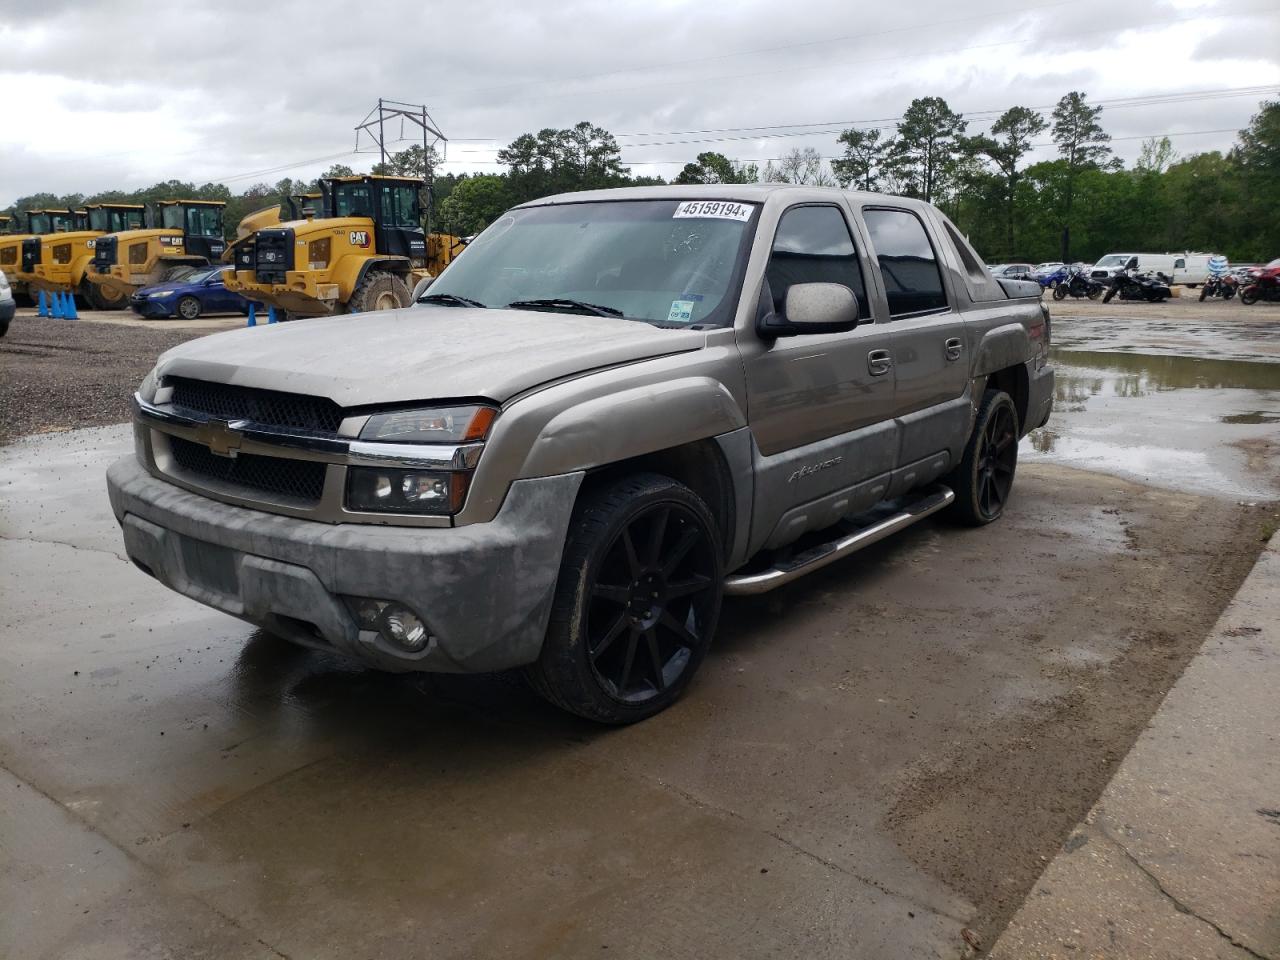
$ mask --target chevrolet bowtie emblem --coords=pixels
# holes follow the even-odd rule
[[[200,443],[208,446],[211,452],[220,456],[234,458],[238,453],[243,435],[240,431],[233,429],[227,421],[212,419],[202,424],[196,431],[196,440]]]

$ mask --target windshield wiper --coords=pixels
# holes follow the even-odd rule
[[[623,318],[623,311],[610,307],[567,298],[540,298],[514,301],[508,304],[507,308],[538,310],[542,309],[559,310],[571,310],[596,315]]]
[[[417,303],[437,304],[451,306],[461,306],[479,308],[487,308],[485,304],[473,299],[449,293],[428,293],[418,298]]]

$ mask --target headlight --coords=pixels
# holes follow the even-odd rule
[[[307,256],[309,270],[323,270],[328,266],[330,255],[330,239],[327,237],[310,241],[308,245],[308,252]]]
[[[409,466],[402,460],[393,466],[349,466],[346,496],[347,508],[352,511],[447,516],[455,515],[462,507],[479,453],[497,415],[497,408],[477,404],[454,407],[420,408],[376,414],[369,417],[359,436],[363,448],[384,451],[388,459],[399,457],[396,450],[405,451],[404,445],[417,445],[432,448],[434,462],[421,468]],[[439,459],[434,459],[434,451],[439,451]]]
[[[169,290],[165,290],[153,292],[148,295],[150,299],[158,299],[170,296],[176,291],[171,289]]]
[[[482,440],[486,437],[498,411],[490,406],[470,405],[444,408],[423,408],[371,415],[360,434],[360,439],[393,443],[461,443]]]
[[[470,474],[463,472],[440,472],[370,467],[349,467],[348,472],[347,505],[349,510],[367,512],[382,512],[449,516],[458,511],[464,501]]]

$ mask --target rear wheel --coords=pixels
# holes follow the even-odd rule
[[[1209,288],[1206,284],[1206,286],[1202,287],[1199,294],[1199,299],[1202,303],[1206,299],[1209,293]]]
[[[1017,409],[1011,397],[1003,391],[987,390],[977,416],[973,432],[966,446],[960,463],[944,482],[954,490],[956,497],[950,514],[965,525],[979,526],[992,522],[1001,516],[1010,495],[1017,464],[1019,429]]]
[[[1087,296],[1089,300],[1096,300],[1101,295],[1102,291],[1101,286],[1095,286],[1097,285],[1088,287]]]
[[[550,623],[539,659],[524,672],[536,692],[561,708],[596,721],[613,724],[632,723],[662,711],[680,696],[699,666],[711,641],[721,604],[723,571],[720,540],[713,518],[704,502],[684,485],[658,474],[641,474],[612,482],[584,495],[574,513],[560,571]]]
[[[1246,305],[1251,305],[1259,301],[1259,294],[1256,287],[1248,287],[1240,293],[1241,302]]]
[[[1116,293],[1116,287],[1110,287],[1107,291],[1103,297],[1103,303],[1108,303],[1112,300]]]
[[[1063,284],[1059,284],[1053,287],[1053,299],[1060,301],[1066,298],[1067,292],[1067,287]]]
[[[408,306],[410,302],[410,292],[404,282],[397,276],[388,272],[370,270],[357,286],[346,306],[347,313],[360,313],[381,310],[397,309]]]

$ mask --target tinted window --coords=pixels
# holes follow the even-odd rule
[[[782,315],[789,287],[796,283],[825,282],[845,285],[857,295],[861,318],[869,317],[863,277],[853,241],[844,217],[835,206],[805,206],[793,208],[783,215],[776,233],[766,277],[775,311]]]
[[[337,217],[363,217],[372,218],[374,211],[374,206],[370,187],[362,183],[339,184],[335,189],[334,196]]]
[[[413,187],[383,185],[381,188],[382,210],[381,222],[383,226],[403,228],[420,228],[417,195],[417,189]]]
[[[187,221],[186,232],[192,236],[203,237],[218,237],[222,236],[221,209],[217,207],[199,206],[194,206],[187,209]]]
[[[895,210],[867,209],[864,215],[884,281],[891,316],[896,316],[943,309],[947,304],[937,260],[921,221],[911,212]]]

